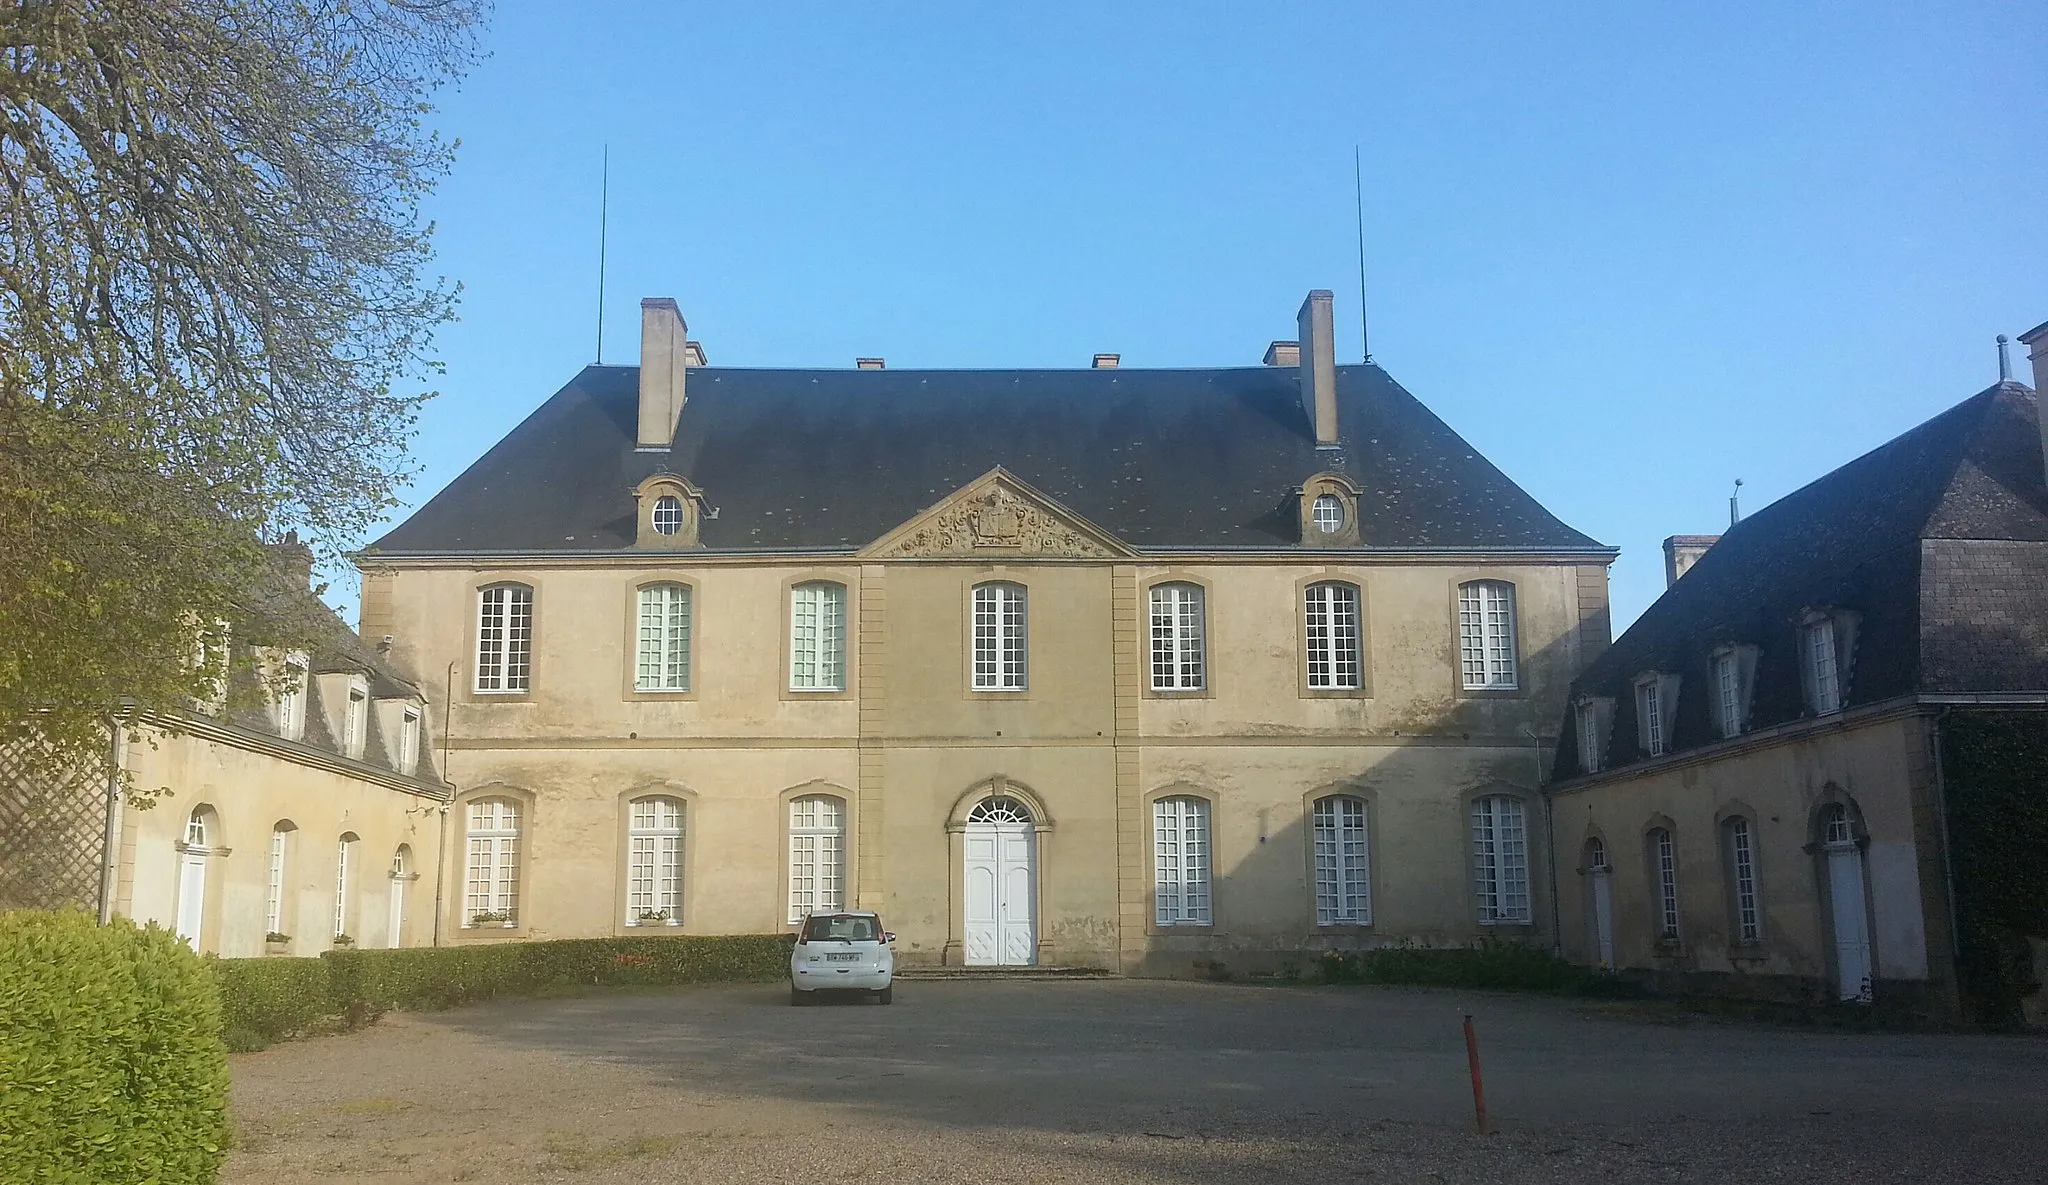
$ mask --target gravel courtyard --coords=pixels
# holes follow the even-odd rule
[[[397,1016],[361,1033],[294,1043],[232,1058],[237,1146],[225,1182],[1084,1182],[1577,1181],[2048,1181],[2048,1042],[2028,1038],[1844,1034],[1678,1022],[1662,1010],[1510,996],[1405,989],[1248,987],[1145,981],[901,983],[893,1007],[860,1002],[793,1010],[777,985],[507,1003],[430,1016]],[[1460,1015],[1477,1016],[1496,1135],[1473,1136]]]

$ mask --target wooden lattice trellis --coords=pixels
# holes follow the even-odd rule
[[[54,774],[46,769],[32,776],[30,768],[36,740],[25,738],[0,746],[0,909],[79,907],[92,911],[99,905],[108,788],[99,772],[81,764]]]

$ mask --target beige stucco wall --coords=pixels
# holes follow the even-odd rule
[[[1612,776],[1587,786],[1564,786],[1554,797],[1563,940],[1568,955],[1580,962],[1597,962],[1584,853],[1588,836],[1601,836],[1610,852],[1615,963],[1623,968],[1767,979],[1784,976],[1818,986],[1832,983],[1834,954],[1824,857],[1816,851],[1818,813],[1827,801],[1848,804],[1864,829],[1868,916],[1877,979],[1943,985],[1951,982],[1942,872],[1932,798],[1932,765],[1925,719],[1912,713],[1895,712],[1795,728],[1787,735],[1755,738],[1635,776]],[[1732,942],[1733,905],[1720,824],[1736,812],[1752,819],[1764,936],[1759,946],[1746,948]],[[1677,855],[1682,947],[1671,955],[1655,951],[1647,829],[1660,823],[1672,829]]]
[[[146,790],[169,789],[145,809],[125,804],[120,812],[115,912],[175,929],[186,823],[196,808],[210,812],[208,848],[227,852],[208,856],[199,949],[229,958],[264,955],[271,832],[281,821],[293,825],[286,848],[283,931],[293,937],[289,954],[314,955],[332,946],[340,836],[353,832],[359,839],[345,926],[360,948],[431,945],[441,802],[429,793],[409,791],[289,756],[196,735],[167,736],[147,731],[131,735],[122,752],[135,785]],[[401,931],[394,942],[389,925],[393,855],[401,845],[409,846],[414,877],[405,887]]]
[[[527,803],[519,927],[463,928],[461,810],[452,817],[445,936],[455,942],[619,933],[624,926],[624,803],[639,793],[670,793],[688,802],[683,932],[756,932],[786,925],[786,799],[799,792],[835,793],[850,804],[849,901],[883,909],[907,960],[959,958],[959,813],[997,777],[1040,810],[1038,913],[1041,960],[1186,970],[1195,960],[1338,941],[1468,941],[1480,934],[1472,900],[1468,801],[1488,789],[1528,799],[1535,917],[1525,936],[1547,934],[1549,916],[1535,753],[1549,751],[1521,731],[1553,729],[1572,675],[1605,639],[1603,565],[1370,562],[1307,554],[1293,560],[894,562],[677,554],[491,566],[366,560],[363,629],[395,637],[396,654],[439,700],[452,679],[448,771],[463,800],[501,792]],[[1151,933],[1149,799],[1174,787],[1212,799],[1216,925],[1201,933]],[[1314,795],[1340,787],[1371,800],[1376,925],[1362,933],[1315,934],[1306,815]],[[1367,688],[1361,693],[1308,692],[1302,687],[1301,583],[1348,578],[1365,589]],[[1522,686],[1516,694],[1469,695],[1458,690],[1456,586],[1473,578],[1506,579],[1516,585]],[[785,690],[788,587],[802,579],[837,579],[849,588],[848,692],[814,696]],[[1147,690],[1146,587],[1169,577],[1206,587],[1209,689],[1163,696]],[[681,580],[694,586],[692,691],[645,695],[630,689],[635,589],[651,580]],[[1010,579],[1029,588],[1029,691],[977,694],[968,688],[968,595],[974,583]],[[535,588],[532,693],[482,696],[470,689],[476,589],[503,580]]]

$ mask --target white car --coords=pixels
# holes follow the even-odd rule
[[[791,956],[791,1004],[801,1005],[813,1002],[820,991],[860,991],[873,994],[883,1005],[893,1002],[893,934],[884,929],[878,915],[869,911],[810,915],[804,922]]]

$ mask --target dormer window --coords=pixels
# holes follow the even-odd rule
[[[1311,477],[1303,483],[1299,493],[1300,537],[1303,545],[1354,547],[1360,544],[1356,505],[1361,489],[1343,474],[1324,472]]]
[[[398,772],[408,775],[416,773],[418,765],[421,727],[421,715],[418,709],[409,707],[402,712],[397,760]]]
[[[286,658],[283,687],[278,692],[275,707],[275,721],[280,737],[289,740],[299,740],[303,736],[307,698],[308,656],[302,652],[294,652]]]
[[[1577,747],[1581,772],[1588,774],[1599,772],[1604,765],[1612,714],[1612,699],[1586,698],[1578,701],[1574,708]]]
[[[1808,709],[1815,716],[1833,714],[1844,706],[1856,635],[1857,615],[1848,612],[1815,610],[1802,617],[1799,639],[1801,677]]]
[[[1714,716],[1717,732],[1724,738],[1736,737],[1746,731],[1749,716],[1757,651],[1754,646],[1723,646],[1712,653],[1710,660]]]
[[[658,473],[642,481],[633,491],[637,512],[635,547],[669,549],[700,546],[699,525],[703,503],[702,494],[685,479],[670,473]]]
[[[652,512],[652,527],[655,533],[666,536],[674,536],[681,531],[683,515],[681,499],[673,495],[664,495],[656,499]]]
[[[368,702],[367,687],[359,681],[352,681],[348,689],[344,725],[343,754],[352,758],[361,758],[365,753],[368,719]]]
[[[1639,748],[1649,757],[1661,756],[1670,753],[1679,679],[1676,675],[1652,672],[1639,676],[1635,686]]]

